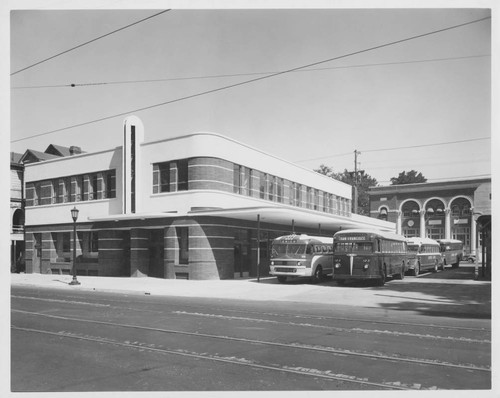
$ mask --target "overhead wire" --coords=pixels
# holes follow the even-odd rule
[[[11,73],[10,76],[12,76],[16,74],[48,61],[67,53],[99,40],[101,39],[128,28],[165,13],[172,10],[171,9],[167,9],[137,21],[125,26],[93,39],[59,53],[49,57],[30,65]]]
[[[282,75],[287,73],[337,60],[398,44],[424,37],[447,31],[461,27],[491,19],[491,17],[485,17],[479,19],[451,26],[401,39],[338,56],[323,60],[304,65],[268,75],[248,80],[209,90],[160,103],[119,113],[114,115],[107,116],[89,121],[72,125],[42,133],[37,134],[15,140],[11,140],[11,143],[54,133],[103,121],[122,116],[127,115],[133,112],[139,112],[174,103],[233,88]]]
[[[425,147],[444,145],[453,144],[491,139],[491,137],[483,137],[471,139],[443,142],[427,144],[423,144],[408,146],[395,147],[374,149],[366,149],[364,150],[362,149],[358,152],[365,153],[396,150],[405,149],[409,149]],[[352,155],[353,152],[348,152],[340,154],[329,155],[313,158],[298,160],[295,161],[299,163],[303,162],[311,161],[343,156]]]
[[[431,178],[426,180],[429,181],[433,181],[444,180],[448,181],[461,180],[468,178],[477,178],[481,177],[483,178],[487,178],[491,177],[491,174],[480,174],[478,175],[472,175],[456,177]],[[390,180],[385,180],[381,181],[378,181],[378,183],[382,183],[391,182]]]
[[[224,74],[218,75],[196,76],[180,77],[157,79],[128,80],[122,81],[95,82],[79,83],[58,84],[52,85],[24,86],[11,87],[11,89],[27,89],[50,88],[85,87],[90,86],[115,85],[128,84],[153,83],[174,81],[197,80],[208,79],[225,78],[246,76],[274,74],[278,72],[255,72],[251,73],[246,73]],[[482,55],[477,55],[457,57],[451,57],[434,59],[392,62],[365,64],[351,65],[319,68],[303,69],[295,71],[292,73],[301,72],[322,71],[327,70],[344,69],[370,67],[378,66],[399,65],[433,62],[449,61],[476,58],[490,57],[490,54],[484,54]]]

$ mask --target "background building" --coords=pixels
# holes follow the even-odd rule
[[[19,272],[24,270],[24,262],[23,258],[24,254],[24,183],[23,177],[24,173],[24,167],[20,160],[22,155],[11,151],[10,156],[10,267],[12,272]]]
[[[370,188],[369,192],[370,202],[370,215],[375,218],[396,223],[397,232],[406,236],[428,237],[434,239],[451,238],[461,240],[464,244],[465,253],[480,254],[483,243],[478,230],[477,220],[482,214],[491,214],[491,178],[480,179],[429,183],[397,185]]]
[[[226,279],[267,274],[270,242],[275,237],[292,232],[327,235],[346,228],[376,228],[394,232],[394,223],[351,214],[351,186],[324,176],[223,136],[209,133],[198,133],[151,142],[144,142],[144,130],[140,120],[132,116],[125,120],[123,146],[94,153],[76,153],[25,164],[26,208],[26,272],[54,272],[69,273],[72,265],[72,237],[73,223],[70,212],[75,206],[79,211],[77,226],[77,273],[104,276],[152,276],[164,278]]]

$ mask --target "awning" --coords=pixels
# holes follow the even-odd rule
[[[353,214],[349,217],[324,213],[308,209],[296,208],[289,208],[281,206],[262,206],[258,207],[253,207],[222,209],[206,209],[192,210],[186,213],[169,212],[155,213],[141,213],[112,215],[104,217],[90,218],[87,220],[96,222],[103,221],[113,221],[140,220],[162,218],[172,218],[196,216],[203,216],[222,217],[247,221],[257,221],[257,216],[260,216],[260,221],[264,223],[270,223],[282,225],[294,225],[296,231],[300,232],[300,228],[334,230],[358,228],[376,229],[388,232],[395,232],[396,228],[395,223],[385,221],[370,217]]]

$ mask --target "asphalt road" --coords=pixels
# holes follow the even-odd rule
[[[25,286],[11,286],[11,390],[15,392],[114,391],[254,391],[299,390],[416,390],[461,389],[479,390],[491,388],[491,320],[471,313],[444,316],[428,315],[398,309],[357,307],[331,303],[274,302],[203,298],[169,297],[110,292],[71,291]]]

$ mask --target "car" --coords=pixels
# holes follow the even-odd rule
[[[476,261],[476,255],[474,254],[467,254],[469,255],[465,255],[463,258],[464,261],[468,261],[470,263],[475,263]]]

